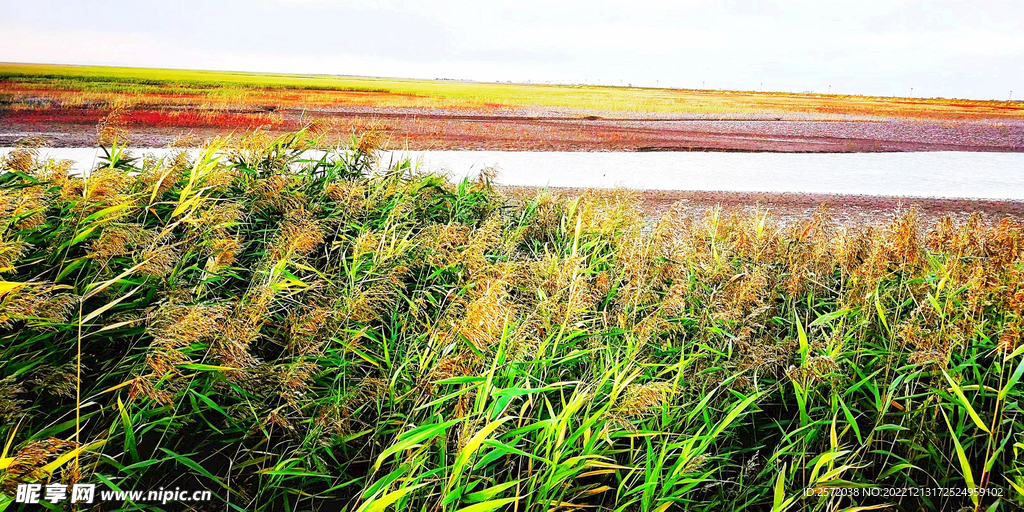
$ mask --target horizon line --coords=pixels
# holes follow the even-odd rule
[[[520,80],[484,80],[472,78],[457,78],[439,77],[431,78],[330,73],[261,71],[200,68],[155,67],[103,64],[95,64],[47,62],[0,61],[0,65],[55,66],[85,68],[100,68],[146,70],[203,72],[279,76],[300,78],[307,77],[332,78],[354,78],[432,82],[451,82],[504,85],[549,86],[579,86],[616,89],[642,89],[721,93],[810,96],[845,98],[854,97],[872,99],[913,100],[960,100],[1009,104],[1024,104],[1024,99],[1013,100],[1012,96],[1006,100],[935,96],[930,97],[918,96],[894,96],[857,93],[850,94],[824,93],[811,90],[801,92],[785,90],[764,90],[676,87],[672,86],[620,85],[585,82],[537,81],[532,79]],[[7,74],[0,71],[0,80],[12,76],[34,76],[28,73]],[[174,82],[168,79],[152,79],[157,81]]]

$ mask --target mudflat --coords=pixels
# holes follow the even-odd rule
[[[820,208],[826,209],[831,219],[839,225],[854,227],[889,222],[897,211],[915,208],[922,226],[930,227],[946,216],[961,222],[977,212],[994,224],[1005,218],[1024,221],[1024,201],[948,198],[906,197],[863,195],[757,192],[664,190],[635,190],[646,215],[655,219],[673,208],[690,216],[699,217],[719,206],[724,214],[749,215],[757,209],[767,210],[773,218],[784,224],[811,219]],[[499,187],[504,193],[517,197],[531,197],[540,187],[507,187]],[[551,187],[550,191],[567,198],[577,197],[591,190],[583,188]]]

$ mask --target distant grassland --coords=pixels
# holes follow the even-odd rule
[[[310,75],[32,64],[0,64],[0,95],[24,96],[30,93],[52,97],[59,101],[105,101],[143,99],[148,95],[199,95],[195,103],[207,102],[241,104],[254,103],[284,106],[303,104],[321,105],[361,105],[391,107],[500,108],[533,107],[606,112],[645,112],[661,114],[727,113],[738,114],[784,112],[918,116],[1006,115],[1019,116],[1024,110],[1020,102],[865,97],[741,91],[719,91],[572,85],[513,84],[321,75]]]

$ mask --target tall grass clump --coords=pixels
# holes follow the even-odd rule
[[[1024,373],[1024,248],[1018,223],[944,220],[926,232],[912,211],[897,210],[888,224],[856,229],[834,225],[824,209],[806,223],[779,224],[763,209],[744,217],[713,210],[694,218],[675,208],[656,220],[642,216],[637,194],[596,190],[571,199],[546,190],[525,198],[502,195],[488,174],[454,183],[404,162],[388,168],[376,165],[374,136],[312,160],[302,154],[316,142],[303,131],[273,139],[263,133],[208,142],[197,154],[178,153],[160,160],[133,157],[117,144],[87,177],[67,176],[68,162],[40,161],[33,146],[7,155],[0,183],[0,511],[10,507],[18,483],[87,482],[105,489],[210,489],[218,510],[487,511],[617,510],[1013,510],[1023,504],[1021,378]],[[174,509],[170,504],[104,503],[109,510]],[[849,497],[836,490],[883,489]]]

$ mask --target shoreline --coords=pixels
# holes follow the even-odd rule
[[[947,215],[961,221],[976,212],[982,214],[990,221],[1006,218],[1024,221],[1024,200],[867,195],[778,192],[751,192],[672,190],[647,190],[636,190],[645,213],[652,217],[659,217],[679,202],[684,211],[697,214],[721,204],[724,213],[749,213],[758,206],[768,209],[772,217],[779,221],[788,222],[810,219],[821,205],[827,205],[836,224],[853,226],[870,224],[890,219],[897,207],[909,208],[917,206],[922,223],[929,226]],[[545,187],[511,186],[498,185],[498,189],[516,197],[533,193]],[[552,191],[568,197],[576,197],[591,189],[574,187],[547,187]]]

